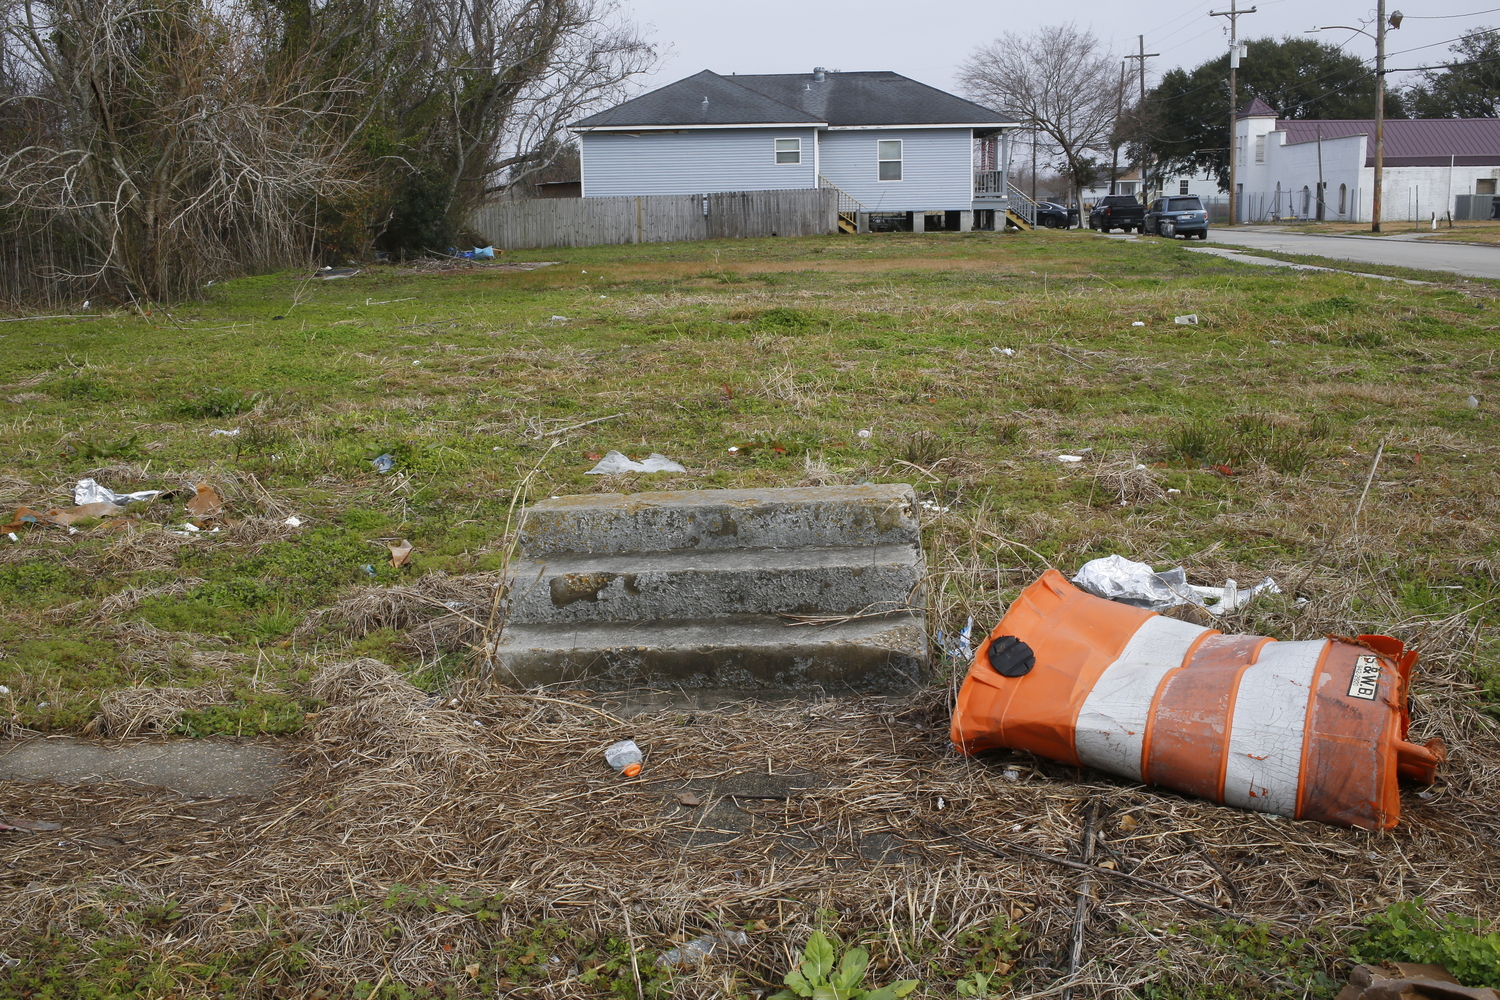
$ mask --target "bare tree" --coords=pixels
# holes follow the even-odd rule
[[[959,78],[966,95],[977,102],[1011,114],[1040,131],[1057,166],[1070,177],[1074,200],[1096,170],[1091,154],[1110,150],[1120,101],[1120,82],[1116,58],[1089,32],[1069,23],[1041,28],[1029,35],[1007,33],[989,44],[978,47],[960,69]]]
[[[111,292],[123,299],[170,299],[193,294],[208,277],[268,270],[365,249],[378,238],[402,250],[441,249],[501,176],[518,177],[553,154],[565,122],[621,95],[631,77],[651,67],[656,56],[606,0],[0,0],[0,228],[0,288],[76,292]]]

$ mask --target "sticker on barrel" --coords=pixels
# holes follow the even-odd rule
[[[1376,700],[1381,671],[1381,662],[1379,657],[1372,655],[1360,655],[1355,661],[1347,696],[1367,700]]]

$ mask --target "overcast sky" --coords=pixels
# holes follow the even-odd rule
[[[810,72],[816,65],[845,70],[892,70],[944,89],[955,90],[954,72],[975,46],[1009,31],[1028,33],[1044,24],[1070,20],[1088,28],[1118,54],[1137,51],[1137,35],[1145,34],[1146,51],[1162,53],[1148,62],[1148,87],[1155,75],[1176,66],[1192,67],[1222,52],[1227,45],[1226,18],[1209,17],[1209,11],[1228,10],[1228,1],[1161,0],[1152,4],[1121,3],[1116,0],[1075,0],[1059,3],[979,3],[956,0],[756,0],[747,3],[705,4],[698,0],[622,0],[623,6],[666,53],[661,69],[648,83],[656,87],[709,68],[721,74]],[[1400,30],[1389,33],[1387,48],[1392,68],[1440,63],[1449,58],[1445,42],[1481,26],[1500,26],[1500,0],[1494,10],[1481,0],[1388,0],[1388,10],[1400,9],[1406,16]],[[1242,0],[1238,6],[1259,9],[1239,19],[1241,37],[1299,35],[1311,26],[1373,22],[1374,6],[1353,0]],[[1374,41],[1345,30],[1317,34],[1359,56],[1373,58]]]

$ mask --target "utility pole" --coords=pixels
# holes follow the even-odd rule
[[[1240,57],[1237,29],[1237,16],[1257,12],[1256,6],[1241,10],[1237,8],[1237,0],[1230,0],[1230,10],[1221,12],[1210,12],[1210,16],[1223,16],[1228,18],[1230,27],[1230,95],[1229,144],[1230,160],[1229,225],[1235,225],[1238,221],[1237,160],[1238,150],[1236,139],[1238,112],[1237,85],[1237,73]],[[1384,0],[1380,0],[1383,9]]]
[[[1125,83],[1125,64],[1122,60],[1120,71],[1120,80],[1117,92],[1117,109],[1111,169],[1111,177],[1109,193],[1113,195],[1117,193],[1116,189],[1118,170],[1119,137],[1118,131],[1123,109],[1123,90]]]
[[[1318,222],[1325,221],[1325,185],[1323,172],[1321,122],[1317,126],[1317,153],[1318,175],[1318,194],[1316,216]]]
[[[1146,95],[1145,78],[1145,59],[1149,57],[1158,57],[1161,53],[1146,53],[1144,47],[1144,35],[1138,35],[1138,54],[1130,54],[1123,57],[1127,60],[1138,60],[1139,80],[1139,94],[1138,115],[1144,111],[1144,103]],[[1141,164],[1143,201],[1147,201],[1145,184],[1148,174],[1147,162]]]
[[[1374,183],[1371,232],[1381,233],[1383,174],[1383,143],[1385,75],[1386,1],[1377,0],[1376,38],[1376,86],[1375,109],[1375,152],[1373,177]]]

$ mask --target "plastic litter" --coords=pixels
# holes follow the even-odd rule
[[[472,259],[481,260],[493,260],[495,256],[495,251],[493,246],[490,246],[481,248],[479,247],[474,248],[471,255]]]
[[[997,628],[979,645],[958,698],[950,733],[955,746],[967,755],[1004,746],[1241,808],[1367,830],[1389,829],[1398,824],[1401,802],[1398,776],[1431,784],[1447,751],[1439,740],[1420,745],[1407,742],[1409,680],[1418,656],[1392,637],[1373,635],[1279,642],[1269,637],[1228,634],[1085,593],[1050,569],[1016,598]]]
[[[237,427],[233,429],[214,429],[210,431],[209,436],[214,436],[233,437],[238,436],[241,432],[241,428]]]
[[[967,661],[973,658],[971,640],[974,621],[971,615],[967,620],[965,627],[956,636],[950,637],[946,640],[943,632],[940,628],[936,635],[936,641],[939,646],[948,657],[962,661]]]
[[[1085,457],[1078,455],[1061,454],[1057,456],[1057,460],[1064,463],[1078,463],[1083,461]]]
[[[381,474],[387,474],[394,468],[395,460],[393,455],[386,453],[371,460],[371,464],[375,467],[376,471]]]
[[[551,322],[565,322],[570,321],[568,317],[560,315],[553,315],[549,318]]]
[[[322,280],[333,280],[343,278],[351,277],[359,273],[360,268],[335,268],[331,267],[326,267],[315,275]]]
[[[1084,564],[1071,581],[1095,596],[1137,607],[1158,611],[1187,604],[1195,605],[1219,613],[1238,609],[1262,592],[1281,593],[1280,588],[1272,578],[1266,576],[1261,583],[1242,591],[1233,579],[1226,580],[1224,587],[1201,587],[1187,583],[1184,568],[1178,567],[1157,573],[1149,564],[1132,561],[1120,555],[1114,554]]]
[[[1189,314],[1174,317],[1174,323],[1178,325],[1189,325],[1194,326],[1199,325],[1199,318],[1197,314]]]
[[[1009,348],[991,347],[990,350],[993,353],[1001,354],[1008,357],[1016,355],[1014,349]]]
[[[94,479],[81,479],[74,487],[74,504],[79,506],[97,503],[107,503],[123,506],[131,502],[148,501],[164,492],[159,490],[148,490],[129,493],[116,493],[98,484]]]
[[[675,967],[696,965],[713,954],[715,950],[721,947],[745,946],[749,944],[749,939],[745,932],[740,930],[728,930],[700,936],[680,946],[666,950],[658,956],[657,965]]]
[[[299,518],[295,516],[290,516],[285,519],[283,523],[288,526],[295,527],[300,527],[304,522]]]
[[[1143,321],[1135,321],[1130,324],[1134,327],[1143,327],[1147,324]]]
[[[1471,394],[1466,398],[1466,406],[1471,409],[1477,409],[1480,405],[1480,401],[1476,396]]]
[[[608,451],[593,469],[588,470],[585,474],[600,475],[618,474],[628,472],[643,472],[648,473],[669,472],[686,473],[688,469],[658,453],[653,453],[643,461],[638,462],[615,450]]]
[[[635,777],[641,772],[643,756],[641,750],[633,740],[623,740],[609,746],[604,750],[605,758],[610,766],[626,777]]]

